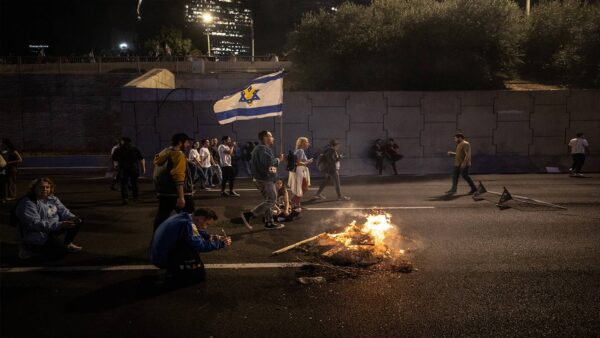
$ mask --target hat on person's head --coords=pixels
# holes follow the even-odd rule
[[[334,147],[340,144],[339,143],[339,142],[334,139],[333,139],[329,142],[329,146],[332,147]]]

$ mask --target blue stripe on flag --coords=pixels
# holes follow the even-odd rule
[[[265,83],[276,80],[282,78],[283,78],[283,72],[278,72],[280,73],[276,73],[276,75],[256,79],[251,82],[250,85],[254,84],[258,84]],[[246,88],[248,87],[247,85]]]
[[[279,105],[275,105],[253,108],[239,108],[221,112],[217,113],[216,114],[219,121],[225,120],[233,117],[240,116],[258,116],[271,113],[278,112],[282,111],[282,104],[277,104]]]

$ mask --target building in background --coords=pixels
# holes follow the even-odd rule
[[[211,55],[219,56],[242,55],[251,55],[252,49],[252,12],[245,0],[187,0],[185,6],[185,14],[188,27],[199,29],[210,34],[210,43]],[[212,16],[212,22],[206,24],[203,19],[203,15],[208,13]]]

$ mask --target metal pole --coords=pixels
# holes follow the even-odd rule
[[[526,15],[528,16],[530,15],[531,1],[532,0],[526,0]]]
[[[255,60],[255,46],[254,29],[253,18],[250,19],[251,29],[251,54],[252,56],[251,61],[254,62]]]
[[[208,31],[206,32],[207,38],[207,42],[208,48],[207,46],[207,51],[209,58],[211,55],[211,51],[210,40],[210,36]]]

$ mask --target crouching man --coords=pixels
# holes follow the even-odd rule
[[[231,245],[231,237],[209,235],[206,231],[207,227],[213,223],[218,217],[212,209],[198,208],[191,214],[184,212],[173,215],[159,225],[154,234],[150,252],[150,261],[158,267],[166,269],[168,280],[178,282],[191,283],[203,281],[205,277],[204,265],[199,253],[221,249]]]

